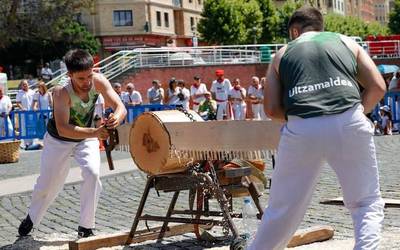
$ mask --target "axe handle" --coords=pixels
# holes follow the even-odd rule
[[[109,129],[108,131],[110,136],[109,138],[109,142],[106,140],[104,140],[105,149],[106,153],[107,161],[109,166],[109,170],[114,170],[114,166],[111,153],[112,151],[118,143],[119,139],[118,137],[118,133],[116,129]]]

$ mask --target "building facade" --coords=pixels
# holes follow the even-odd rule
[[[327,2],[327,8],[329,12],[332,12],[336,14],[345,15],[345,1],[343,0],[330,0],[328,1]]]
[[[196,36],[196,29],[203,7],[203,0],[96,0],[90,10],[82,11],[79,18],[81,22],[87,26],[90,32],[100,39],[104,51],[115,51],[140,47],[184,46],[192,46]]]
[[[382,25],[387,25],[389,21],[389,0],[375,0],[375,20],[381,24]]]

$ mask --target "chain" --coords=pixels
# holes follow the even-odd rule
[[[191,120],[189,121],[196,122],[196,120],[195,120],[193,115],[192,114],[188,112],[189,111],[180,106],[176,106],[175,109],[181,112]]]

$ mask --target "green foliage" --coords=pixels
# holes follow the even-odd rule
[[[287,25],[292,14],[299,8],[303,6],[304,2],[305,1],[300,1],[288,0],[290,1],[286,1],[284,5],[280,8],[278,10],[279,21],[277,29],[276,41],[279,42],[283,42],[289,39],[288,29]]]
[[[80,24],[76,22],[70,22],[65,25],[61,36],[62,38],[61,42],[64,43],[65,52],[70,49],[77,48],[88,50],[87,51],[92,54],[96,54],[100,46],[99,42],[92,34],[87,31],[85,27]]]
[[[394,7],[392,11],[390,12],[389,17],[389,21],[388,26],[392,34],[400,34],[400,0],[395,0],[394,3]]]
[[[77,12],[82,8],[89,8],[94,0],[55,0],[29,1],[11,0],[9,1],[3,1],[0,5],[0,63],[17,64],[23,64],[27,61],[38,63],[42,61],[49,61],[62,57],[68,49],[76,47],[84,48],[92,53],[96,53],[100,45],[93,36],[87,31],[85,27],[73,20]]]
[[[259,40],[259,43],[271,43],[277,39],[276,35],[277,33],[277,29],[279,21],[279,17],[275,6],[273,1],[271,0],[258,0],[259,6],[260,6],[260,10],[263,16],[261,28],[262,28],[261,37]]]
[[[259,36],[261,32],[260,27],[262,19],[262,14],[259,9],[257,2],[254,0],[249,0],[245,2],[241,0],[222,0],[218,1],[210,0],[205,0],[201,20],[198,25],[198,30],[200,33],[203,40],[211,44],[242,44],[249,43],[254,37],[254,35]],[[254,26],[257,31],[252,31]]]
[[[387,35],[388,31],[386,27],[381,26],[378,22],[366,23],[361,19],[357,17],[349,16],[344,16],[336,14],[328,14],[324,17],[325,21],[325,31],[337,32],[345,35],[352,36],[358,36],[364,39],[368,35]]]

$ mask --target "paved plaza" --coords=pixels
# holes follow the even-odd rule
[[[40,152],[29,152],[21,151],[19,163],[0,165],[0,188],[8,190],[0,190],[0,245],[1,249],[67,249],[67,241],[76,239],[79,214],[79,192],[80,188],[79,179],[71,178],[50,208],[41,224],[28,237],[18,238],[17,229],[21,220],[26,216],[27,208],[30,202],[31,190],[39,170]],[[135,167],[129,153],[121,152],[113,152],[116,169],[115,173],[108,171],[105,155],[102,155],[102,167],[105,174],[102,178],[103,190],[96,216],[96,235],[126,231],[130,229],[144,186],[147,176]],[[350,215],[343,206],[320,204],[320,201],[341,196],[339,185],[333,171],[325,167],[314,195],[312,202],[302,223],[301,228],[319,225],[329,225],[335,228],[334,239],[327,242],[313,244],[295,249],[352,249],[352,227]],[[381,186],[383,198],[400,199],[400,135],[374,137],[376,141],[380,170]],[[206,245],[196,240],[193,234],[187,234],[168,238],[159,243],[153,241],[125,247],[121,246],[113,249],[229,249],[229,241],[223,241],[215,245]],[[381,249],[400,249],[400,208],[385,208],[385,217]],[[156,192],[151,191],[145,211],[164,216],[172,194],[161,193],[159,198]],[[181,195],[176,207],[185,207],[188,199],[187,195]],[[268,196],[268,190],[266,190],[261,202],[265,206]],[[235,199],[235,209],[240,209],[241,199]],[[76,163],[72,162],[72,170],[79,174]],[[268,161],[267,176],[271,177],[271,165]],[[236,225],[242,230],[240,221]],[[23,189],[24,184],[31,188]],[[144,229],[144,224],[139,226]]]

